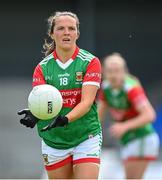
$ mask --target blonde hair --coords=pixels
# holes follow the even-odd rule
[[[69,16],[75,19],[76,21],[77,30],[77,34],[80,35],[79,26],[80,23],[78,18],[76,14],[68,11],[66,11],[60,12],[58,11],[56,12],[48,18],[48,29],[47,33],[48,37],[52,40],[51,42],[47,42],[46,38],[45,41],[45,42],[43,46],[45,57],[47,56],[54,51],[55,47],[55,43],[54,40],[51,39],[51,35],[53,32],[53,30],[55,26],[55,22],[58,17],[63,16]]]
[[[123,56],[119,53],[117,52],[115,52],[111,54],[106,56],[104,59],[103,64],[105,68],[106,62],[116,62],[122,65],[127,75],[129,76],[138,82],[139,85],[141,85],[141,84],[138,78],[135,76],[129,73],[129,71],[126,61]],[[116,59],[114,58],[117,57]]]
[[[111,54],[106,56],[103,61],[103,65],[105,66],[107,62],[118,62],[116,63],[121,64],[126,72],[127,74],[129,72],[128,67],[126,61],[123,56],[119,53],[117,52],[115,52]]]

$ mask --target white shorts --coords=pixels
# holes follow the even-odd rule
[[[47,171],[54,170],[67,164],[70,163],[73,165],[80,163],[84,163],[89,162],[93,163],[100,164],[100,156],[102,141],[102,135],[100,134],[97,135],[88,139],[81,143],[77,146],[72,148],[63,150],[61,149],[57,149],[50,147],[43,142],[45,141],[42,141],[42,153],[44,161],[45,167]]]
[[[158,133],[154,133],[150,134],[141,138],[134,140],[125,145],[121,148],[121,156],[124,161],[127,160],[137,160],[141,159],[152,160],[156,160],[158,156],[159,152],[159,148],[160,144],[159,138],[157,134]]]

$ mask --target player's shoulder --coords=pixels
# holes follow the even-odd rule
[[[128,74],[125,79],[124,84],[124,90],[128,92],[138,87],[141,87],[141,85],[138,79],[134,76],[130,74]]]
[[[53,53],[52,53],[47,56],[42,60],[41,60],[39,64],[42,65],[46,65],[50,60],[54,58],[53,55]]]
[[[83,49],[79,49],[79,51],[77,55],[77,58],[81,59],[82,61],[86,61],[90,62],[94,59],[98,59],[96,56],[89,52]]]
[[[110,83],[106,80],[103,80],[101,84],[101,89],[104,89],[102,90],[109,88],[110,87]]]

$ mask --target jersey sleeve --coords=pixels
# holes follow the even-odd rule
[[[41,66],[38,64],[35,69],[33,75],[33,80],[32,85],[33,87],[39,85],[46,84],[46,81],[45,81]]]
[[[128,93],[128,98],[132,105],[137,109],[142,106],[148,102],[148,100],[145,94],[144,89],[140,86],[139,86],[132,88]]]
[[[94,85],[100,87],[101,79],[101,66],[100,62],[98,58],[94,58],[89,64],[87,67],[86,73],[85,73],[83,81],[83,85]]]

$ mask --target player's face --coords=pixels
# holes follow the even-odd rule
[[[108,62],[105,64],[104,75],[105,77],[109,82],[113,88],[121,88],[123,84],[124,79],[126,74],[124,67],[120,64],[119,64],[112,62]]]
[[[76,20],[73,18],[69,16],[59,16],[61,17],[57,17],[55,21],[55,25],[53,30],[53,34],[51,35],[55,42],[56,46],[57,48],[57,46],[62,49],[67,50],[72,48],[76,45],[76,41],[78,38],[77,28],[76,24]]]

